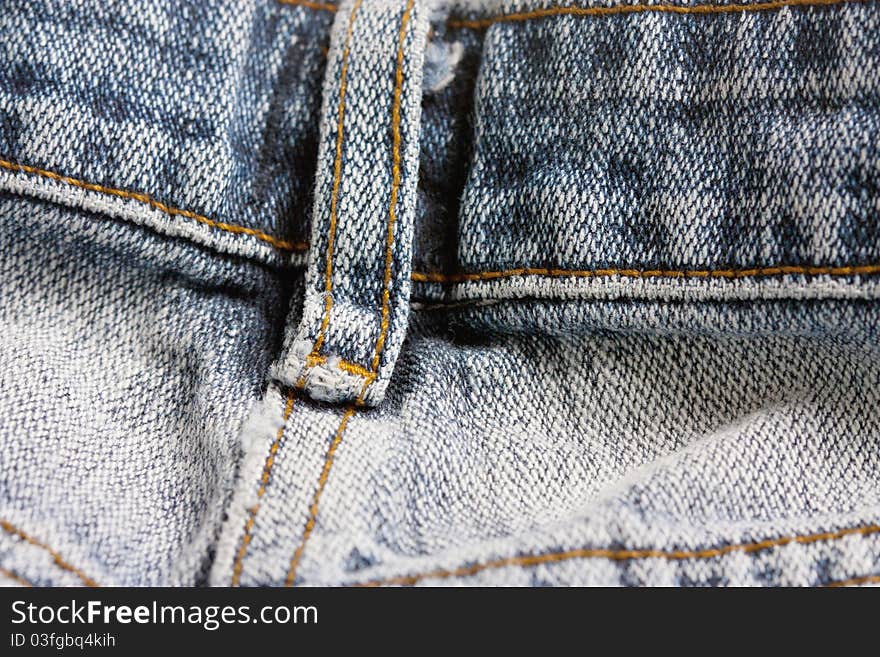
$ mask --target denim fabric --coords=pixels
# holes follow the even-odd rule
[[[0,581],[70,585],[839,585],[880,583],[880,70],[880,7],[875,0],[694,1],[650,2],[519,0],[347,0],[338,5],[300,0],[138,2],[14,2],[0,9]]]
[[[321,138],[305,302],[300,325],[289,333],[285,351],[273,372],[278,381],[301,388],[316,399],[376,404],[382,399],[406,332],[410,290],[410,269],[418,157],[418,142],[423,56],[428,25],[424,2],[389,0],[354,0],[342,4],[337,14],[326,77]]]
[[[474,154],[460,212],[459,265],[468,273],[540,267],[568,270],[624,269],[647,270],[736,270],[785,266],[841,267],[876,264],[880,259],[877,182],[880,177],[880,49],[878,17],[874,3],[845,3],[832,6],[692,16],[662,13],[573,16],[494,24],[486,33],[476,99]]]
[[[0,443],[0,520],[48,546],[98,584],[190,585],[202,581],[235,479],[239,445],[236,433],[260,393],[272,350],[280,335],[272,313],[285,292],[277,277],[257,264],[230,259],[181,240],[175,240],[78,209],[7,194],[0,196],[0,251],[4,255],[0,289],[2,436]],[[30,544],[5,526],[0,535],[0,565],[37,584],[84,584],[79,575],[55,565],[49,553]]]
[[[374,410],[353,413],[296,400],[285,424],[282,397],[277,391],[264,415],[276,421],[253,447],[258,457],[243,467],[240,491],[218,553],[211,579],[217,585],[471,584],[475,585],[820,585],[880,572],[880,476],[878,394],[877,308],[852,305],[822,309],[850,324],[870,324],[873,333],[839,341],[805,327],[796,335],[779,334],[713,336],[661,329],[587,331],[581,336],[511,335],[493,330],[495,307],[472,309],[459,318],[442,311],[417,311],[385,402]],[[630,307],[605,304],[588,313],[611,325],[629,322]],[[249,511],[258,509],[245,550],[240,549]],[[271,479],[259,501],[256,494],[268,468]]]
[[[126,0],[4,0],[0,14],[0,187],[133,221],[232,253],[273,261],[302,260],[309,227],[304,218],[315,168],[316,134],[311,121],[319,109],[323,54],[332,14],[268,1],[216,2],[151,1],[149,7]]]

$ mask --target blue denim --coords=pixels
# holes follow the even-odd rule
[[[325,74],[323,117],[306,283],[306,295],[299,325],[292,316],[284,353],[273,371],[275,380],[299,388],[315,399],[375,404],[381,401],[406,333],[410,294],[411,250],[416,202],[419,121],[423,62],[428,23],[422,4],[392,0],[355,0],[341,4],[336,14],[330,59]]]
[[[692,1],[544,0],[345,0],[337,5],[299,0],[13,1],[0,5],[0,512],[0,581],[11,584],[281,586],[440,585],[815,586],[880,584],[880,8],[875,0]]]
[[[313,118],[320,109],[320,91],[331,13],[304,9],[273,2],[151,2],[149,8],[127,1],[8,0],[0,10],[0,100],[0,156],[3,188],[50,200],[62,198],[66,204],[146,226],[226,252],[274,263],[303,262],[308,234],[304,216],[310,203],[317,148]],[[66,184],[46,172],[77,180],[79,185]]]

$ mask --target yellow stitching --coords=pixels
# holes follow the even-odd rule
[[[518,22],[560,15],[583,16],[601,16],[649,12],[654,13],[689,14],[719,14],[767,11],[790,7],[799,7],[824,6],[867,2],[869,0],[776,0],[769,2],[761,2],[749,4],[736,4],[726,5],[710,4],[686,6],[663,4],[642,4],[587,8],[572,6],[549,8],[530,11],[513,13],[475,20],[453,19],[447,22],[448,27],[457,28],[485,29],[496,23],[503,22]]]
[[[83,571],[67,562],[58,552],[19,529],[4,519],[0,519],[0,527],[8,533],[16,536],[33,546],[41,548],[51,555],[55,564],[62,569],[75,574],[87,587],[98,587],[98,583],[83,572]]]
[[[332,295],[333,287],[333,266],[334,248],[337,219],[338,193],[340,184],[342,163],[345,102],[347,83],[348,60],[350,51],[350,42],[353,32],[353,28],[362,0],[357,0],[353,6],[349,19],[347,30],[343,46],[340,77],[339,100],[337,114],[337,127],[333,176],[330,210],[330,222],[329,226],[325,268],[325,306],[320,328],[311,352],[311,356],[318,356],[330,322],[330,315],[333,303]]]
[[[621,268],[572,270],[545,268],[518,268],[506,270],[470,273],[447,274],[431,272],[413,272],[411,277],[413,281],[422,282],[455,283],[491,280],[519,276],[526,276],[595,278],[616,276],[634,278],[716,278],[731,279],[788,275],[819,275],[842,276],[864,275],[880,273],[880,265],[834,266],[776,266],[741,269],[667,270],[645,270],[633,268]]]
[[[257,495],[258,501],[253,507],[248,510],[248,514],[240,544],[233,566],[233,571],[230,586],[234,587],[239,585],[243,567],[243,562],[253,535],[252,532],[257,514],[260,508],[260,504],[271,476],[271,472],[280,447],[286,424],[292,412],[295,396],[292,390],[288,396],[282,417],[282,423],[271,446],[265,462]]]
[[[291,242],[277,238],[262,231],[255,229],[216,221],[188,210],[184,210],[172,207],[154,199],[145,193],[133,192],[91,183],[59,174],[54,172],[0,159],[0,167],[15,172],[22,172],[36,175],[69,185],[91,191],[139,202],[158,210],[170,216],[180,216],[188,218],[212,228],[235,234],[243,234],[251,236],[284,251],[302,251],[308,249],[308,244],[303,242]]]
[[[319,11],[336,12],[338,8],[336,5],[327,3],[313,2],[306,0],[277,0],[281,4],[303,7]]]
[[[343,434],[350,419],[354,413],[356,404],[350,405],[345,412],[333,440],[328,449],[320,477],[309,510],[309,515],[305,525],[301,541],[291,559],[285,581],[285,587],[291,587],[295,582],[297,569],[301,559],[307,542],[315,526],[321,497],[329,476],[334,460],[336,451],[342,439]],[[358,400],[360,401],[363,395],[363,390]]]
[[[378,370],[379,361],[385,342],[389,325],[389,308],[391,271],[393,263],[394,229],[396,222],[396,207],[400,184],[400,150],[401,142],[400,125],[401,119],[400,112],[403,81],[404,45],[406,30],[415,0],[408,0],[402,16],[398,39],[397,60],[394,93],[392,108],[392,182],[386,240],[385,265],[383,281],[382,306],[381,310],[382,316],[380,333],[376,343],[371,368],[374,372]]]
[[[856,577],[844,580],[836,581],[826,584],[825,587],[830,588],[835,588],[855,586],[872,583],[880,583],[880,575],[867,575],[869,576]]]
[[[835,540],[851,535],[860,535],[864,536],[880,533],[880,525],[868,525],[831,532],[803,535],[788,536],[748,543],[729,545],[724,547],[690,551],[670,551],[647,549],[624,550],[602,549],[579,549],[533,555],[515,556],[448,570],[440,569],[413,575],[393,577],[381,580],[377,580],[357,585],[371,587],[389,585],[412,585],[423,579],[440,579],[470,576],[482,571],[510,566],[533,566],[545,563],[553,563],[578,558],[601,558],[619,561],[654,558],[673,560],[700,559],[719,557],[735,552],[751,553],[794,543],[801,544],[811,544],[816,542]]]
[[[392,108],[392,180],[387,228],[380,329],[369,371],[357,364],[346,361],[339,362],[340,369],[364,377],[368,385],[377,378],[378,365],[387,336],[389,325],[389,311],[391,271],[393,263],[394,229],[396,222],[396,209],[401,177],[400,168],[400,156],[401,136],[400,132],[404,55],[404,41],[414,2],[409,0],[402,16],[398,39],[397,60]],[[358,0],[353,8],[344,45],[342,69],[340,77],[340,99],[337,122],[336,156],[334,164],[334,174],[325,276],[325,307],[319,332],[310,354],[306,360],[306,367],[322,364],[327,360],[319,354],[329,325],[332,306],[332,282],[333,248],[337,219],[336,211],[342,155],[342,142],[348,51],[356,13],[362,1]]]
[[[342,370],[369,380],[375,379],[377,374],[355,363],[349,361],[341,360],[336,365]],[[314,355],[310,354],[306,359],[306,365],[310,368],[319,365],[323,365],[327,362],[328,358],[322,355]]]
[[[23,577],[7,569],[0,567],[0,574],[11,580],[15,581],[24,586],[33,588],[34,584]]]
[[[365,376],[365,381],[355,402],[347,408],[327,453],[325,461],[311,505],[301,541],[291,559],[284,585],[290,587],[295,583],[297,570],[307,543],[316,523],[320,499],[327,482],[335,457],[336,452],[348,423],[357,408],[361,406],[367,390],[375,378],[379,359],[388,327],[388,313],[389,287],[393,256],[392,252],[394,239],[393,230],[396,219],[395,209],[400,182],[400,109],[403,79],[404,54],[403,50],[406,30],[414,4],[414,0],[408,0],[402,16],[398,40],[397,61],[394,96],[392,107],[392,124],[393,142],[392,155],[393,165],[391,198],[389,205],[389,217],[386,250],[385,274],[383,280],[383,317],[382,328],[376,344],[370,377]]]

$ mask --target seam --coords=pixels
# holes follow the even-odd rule
[[[486,307],[500,304],[512,300],[502,298],[500,299],[470,299],[462,301],[450,302],[439,302],[435,303],[416,301],[411,301],[410,306],[411,310],[418,311],[440,311],[453,310],[461,308],[482,307]]]
[[[0,159],[0,168],[14,172],[32,174],[71,186],[128,200],[133,200],[173,217],[178,216],[188,218],[211,228],[235,234],[244,234],[260,240],[282,251],[305,251],[309,246],[304,242],[292,242],[275,237],[257,229],[217,221],[191,211],[173,207],[152,198],[146,193],[129,191],[91,183],[44,169]]]
[[[446,24],[452,28],[485,29],[496,23],[505,22],[519,22],[561,15],[578,16],[602,16],[641,13],[695,14],[722,14],[769,11],[790,7],[816,7],[843,4],[863,3],[870,0],[776,0],[768,2],[757,2],[749,4],[705,4],[691,5],[653,4],[640,4],[594,7],[563,6],[505,14],[479,19],[450,19]]]
[[[297,571],[307,543],[316,524],[320,501],[335,459],[335,455],[349,421],[356,411],[362,404],[368,388],[374,381],[388,326],[387,316],[388,312],[387,306],[389,297],[388,289],[393,261],[394,225],[396,218],[396,205],[400,182],[400,107],[403,81],[404,47],[406,32],[414,4],[414,0],[408,0],[401,18],[401,23],[398,35],[398,43],[394,95],[392,106],[392,181],[386,249],[385,273],[383,279],[383,321],[381,330],[375,346],[375,352],[372,364],[372,378],[366,378],[356,401],[347,408],[327,452],[321,474],[311,504],[301,540],[290,561],[284,585],[290,587],[295,584]]]
[[[239,586],[243,567],[243,562],[253,537],[253,531],[257,514],[260,510],[261,502],[270,479],[277,455],[281,445],[287,422],[292,412],[295,398],[294,392],[290,391],[282,416],[282,423],[269,450],[263,469],[259,487],[257,493],[257,503],[248,510],[248,517],[245,522],[244,529],[238,550],[233,565],[233,569],[230,586],[235,587]]]
[[[408,0],[404,10],[398,35],[398,45],[392,108],[392,182],[388,213],[381,313],[381,326],[372,361],[371,368],[375,373],[378,369],[381,353],[383,351],[389,326],[389,317],[390,285],[393,263],[394,231],[396,223],[396,209],[401,179],[400,162],[401,135],[400,131],[401,115],[401,100],[403,83],[404,45],[407,28],[414,4],[414,0]]]
[[[356,363],[341,359],[335,364],[338,368],[351,374],[367,379],[371,380],[376,378],[376,373],[371,371]],[[306,359],[306,365],[310,368],[320,365],[326,364],[328,360],[327,356],[310,354]]]
[[[553,278],[598,278],[615,276],[633,278],[695,278],[728,279],[767,277],[789,275],[819,275],[842,276],[867,275],[880,273],[880,264],[869,265],[825,266],[811,266],[789,265],[735,269],[665,270],[658,269],[616,268],[573,270],[546,268],[535,268],[525,267],[506,270],[448,274],[436,272],[412,272],[412,281],[450,284],[466,282],[490,280],[521,276],[537,276]]]
[[[351,404],[346,410],[327,452],[321,474],[309,508],[309,514],[304,529],[302,538],[293,555],[288,566],[284,584],[287,588],[295,584],[297,570],[307,543],[316,523],[320,500],[327,482],[335,457],[336,452],[348,423],[355,411],[355,404]]]
[[[416,574],[375,580],[354,586],[373,587],[391,585],[412,585],[424,579],[441,579],[471,576],[488,569],[496,569],[511,566],[522,566],[526,567],[577,559],[601,558],[617,561],[623,561],[656,558],[671,560],[706,559],[724,556],[733,552],[752,553],[783,546],[793,543],[805,545],[823,541],[833,541],[852,535],[866,536],[880,533],[880,525],[866,525],[834,531],[802,535],[793,535],[700,550],[612,549],[588,548],[509,557],[452,569],[438,569]]]
[[[338,104],[334,164],[330,208],[330,219],[325,263],[324,282],[325,301],[321,324],[310,354],[314,357],[319,355],[330,321],[330,315],[333,303],[333,263],[337,222],[338,196],[341,178],[344,134],[344,121],[347,80],[348,62],[350,51],[350,43],[356,18],[363,0],[357,0],[353,6],[349,19],[343,47],[340,75],[339,100]]]
[[[853,586],[857,586],[865,584],[880,583],[880,575],[865,575],[867,576],[856,577],[843,580],[834,581],[824,585],[827,588],[839,588]]]
[[[28,580],[12,571],[2,567],[0,567],[0,575],[12,580],[24,586],[29,587],[34,587],[34,584]]]
[[[337,6],[332,4],[319,2],[312,2],[308,0],[277,0],[279,4],[303,7],[319,11],[336,12],[338,8]]]
[[[732,5],[700,5],[692,6],[670,5],[624,5],[612,7],[600,7],[584,8],[571,6],[540,9],[526,12],[519,12],[472,20],[460,19],[448,19],[447,26],[454,28],[484,29],[497,22],[516,22],[558,15],[594,16],[644,12],[690,14],[730,13],[765,11],[796,6],[821,6],[867,2],[867,0],[783,0],[779,1]],[[306,0],[277,0],[280,4],[303,7],[319,11],[336,12],[339,6],[329,3],[313,2]]]
[[[21,530],[4,519],[0,519],[0,528],[10,534],[18,537],[27,543],[33,546],[38,547],[49,553],[52,557],[55,564],[62,569],[74,574],[82,581],[85,586],[92,587],[99,587],[98,583],[93,579],[87,575],[80,569],[72,565],[61,556],[60,553]]]

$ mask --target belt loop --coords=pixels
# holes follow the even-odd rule
[[[406,333],[409,307],[412,245],[418,169],[418,148],[423,60],[430,9],[423,0],[344,0],[337,11],[329,50],[320,129],[319,155],[304,308],[299,325],[288,326],[284,349],[272,372],[280,382],[300,388],[314,398],[333,402],[348,401],[374,406],[382,399]]]

